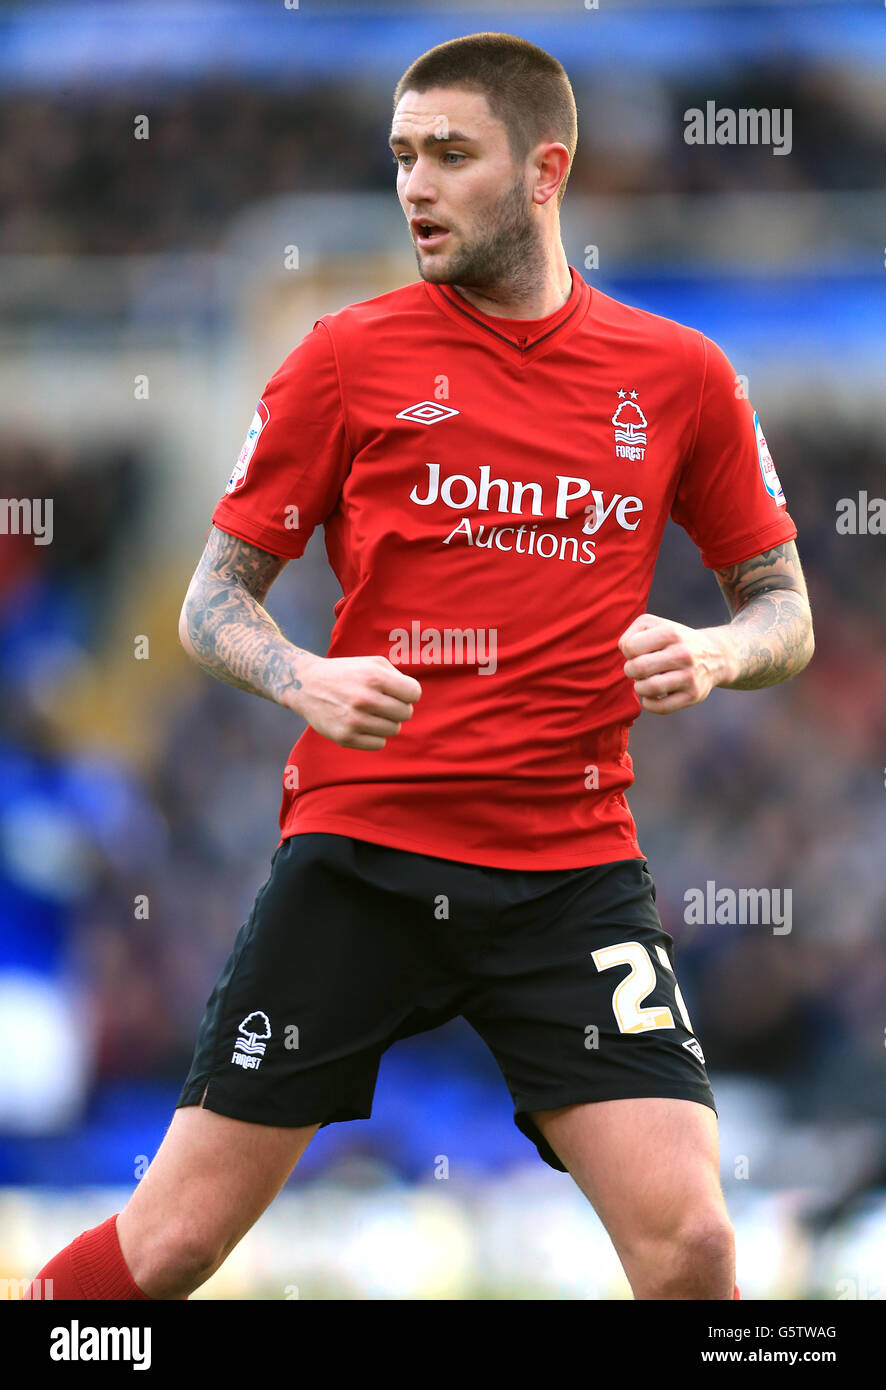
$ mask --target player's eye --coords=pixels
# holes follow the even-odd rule
[[[457,167],[467,159],[464,154],[454,151],[443,151],[442,158],[444,162],[449,162],[452,167]],[[393,161],[396,166],[404,168],[412,167],[405,161],[410,161],[414,159],[414,155],[403,153],[393,155]]]

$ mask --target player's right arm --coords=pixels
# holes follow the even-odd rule
[[[343,747],[377,752],[412,714],[414,704],[421,694],[421,685],[380,655],[348,658],[322,658],[289,642],[262,604],[287,560],[213,526],[185,597],[179,622],[179,637],[188,654],[207,673],[235,687],[276,702],[297,712],[315,731]]]

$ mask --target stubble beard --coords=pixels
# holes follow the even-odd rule
[[[523,180],[519,178],[497,205],[498,217],[479,237],[463,244],[449,256],[437,262],[430,256],[423,261],[420,251],[415,247],[419,273],[427,281],[465,287],[482,293],[506,291],[509,301],[528,298],[536,291],[543,274],[543,256],[540,230],[532,217]]]

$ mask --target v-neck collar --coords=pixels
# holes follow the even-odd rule
[[[523,363],[535,359],[565,340],[580,326],[590,307],[592,291],[574,267],[570,266],[572,289],[569,299],[554,313],[537,320],[511,319],[490,315],[464,300],[452,286],[425,281],[425,287],[433,303],[443,312],[470,332],[497,348],[512,360]],[[526,339],[522,344],[514,339],[517,333]]]

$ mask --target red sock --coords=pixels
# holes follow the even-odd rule
[[[734,1287],[733,1301],[741,1298],[741,1297],[737,1283]]]
[[[116,1231],[117,1213],[98,1226],[84,1232],[45,1265],[24,1295],[25,1299],[41,1299],[91,1301],[98,1300],[151,1301],[134,1283],[124,1260]]]

